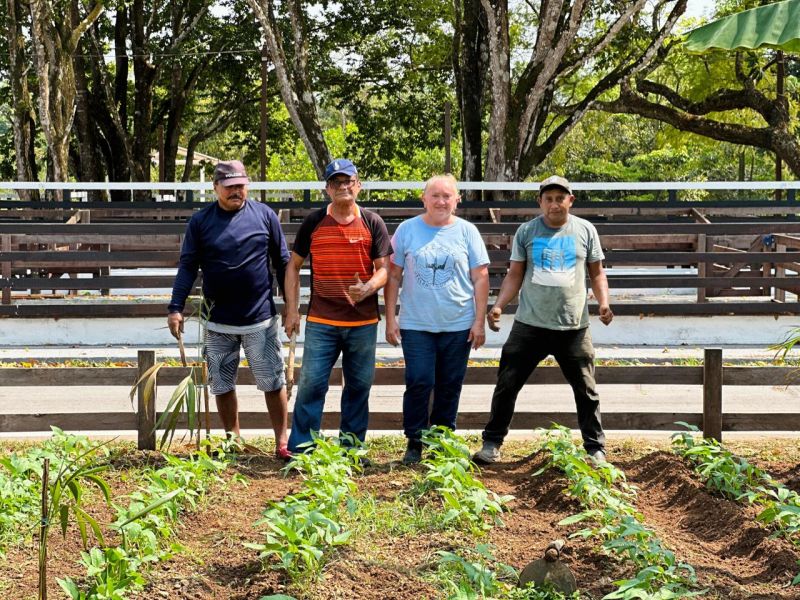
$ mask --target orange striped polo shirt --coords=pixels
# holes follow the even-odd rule
[[[311,271],[311,297],[307,317],[308,321],[337,326],[351,327],[376,323],[379,319],[378,296],[374,294],[358,303],[354,303],[348,294],[348,289],[355,281],[355,273],[363,283],[370,279],[374,272],[373,260],[392,254],[391,243],[385,224],[379,215],[356,206],[356,218],[348,224],[339,224],[331,214],[331,204],[307,215],[296,235],[293,251],[304,258],[310,255]]]

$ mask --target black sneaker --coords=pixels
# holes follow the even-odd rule
[[[401,462],[406,465],[412,465],[421,462],[422,458],[422,443],[417,440],[409,440],[405,454]]]

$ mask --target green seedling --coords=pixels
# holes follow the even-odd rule
[[[486,533],[494,524],[502,524],[500,516],[513,497],[509,495],[499,496],[487,489],[481,481],[476,478],[477,468],[471,461],[469,450],[464,440],[445,427],[437,426],[423,432],[422,439],[427,454],[421,463],[426,470],[425,475],[417,480],[409,494],[414,497],[422,497],[429,493],[435,494],[440,498],[445,511],[441,521],[444,526],[462,527],[476,534]],[[486,516],[492,521],[487,523]]]
[[[293,581],[318,578],[330,549],[348,542],[352,533],[343,523],[345,512],[352,516],[356,509],[355,493],[357,489],[351,478],[353,474],[361,470],[361,458],[367,452],[355,437],[328,438],[314,434],[306,453],[298,453],[286,467],[286,473],[297,470],[303,479],[303,487],[298,493],[287,496],[281,501],[271,503],[263,513],[263,518],[256,522],[256,526],[267,526],[264,543],[246,543],[246,547],[257,550],[262,560],[277,559],[277,568],[283,569]]]
[[[735,501],[751,504],[759,508],[757,521],[774,530],[776,534],[787,538],[796,546],[800,546],[800,495],[777,482],[766,472],[751,464],[743,458],[734,455],[716,440],[703,438],[699,434],[699,428],[682,422],[677,423],[689,431],[679,432],[672,436],[673,451],[693,464],[695,470],[709,489]],[[792,580],[792,585],[800,584],[800,573]]]
[[[586,522],[591,524],[570,537],[601,538],[604,552],[630,561],[638,570],[633,578],[617,581],[617,589],[604,597],[610,599],[624,599],[643,598],[665,600],[669,598],[686,598],[704,594],[705,590],[692,590],[697,585],[694,570],[689,564],[677,561],[673,553],[664,547],[653,531],[644,525],[643,518],[633,505],[636,495],[636,489],[627,483],[623,472],[609,463],[592,465],[583,449],[576,446],[568,429],[560,426],[554,426],[547,431],[539,430],[544,439],[543,447],[549,454],[548,462],[535,476],[550,468],[557,468],[565,474],[568,480],[567,494],[577,500],[584,508],[582,512],[562,520],[558,525],[570,525]]]

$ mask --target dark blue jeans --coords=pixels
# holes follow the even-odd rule
[[[405,370],[406,388],[403,399],[403,419],[404,433],[409,440],[420,440],[420,431],[434,425],[443,425],[455,430],[460,396],[470,350],[469,330],[453,332],[430,332],[402,329],[401,334],[403,353],[406,365]],[[429,412],[430,393],[433,392],[433,407]]]
[[[496,385],[492,399],[490,419],[483,432],[483,440],[502,443],[509,430],[518,394],[539,363],[551,353],[573,390],[577,410],[578,424],[582,435],[584,448],[589,452],[604,449],[605,437],[601,422],[599,400],[594,375],[594,350],[589,329],[561,331],[545,329],[515,321],[502,350]]]
[[[306,322],[304,349],[297,396],[293,410],[289,448],[293,452],[297,451],[299,445],[312,440],[311,432],[321,430],[323,410],[331,372],[341,354],[344,383],[341,398],[341,412],[340,431],[354,434],[363,442],[368,426],[369,410],[368,401],[374,375],[377,332],[377,324],[349,327],[334,326],[312,322]]]

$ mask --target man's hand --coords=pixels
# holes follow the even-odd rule
[[[609,305],[601,305],[599,308],[599,315],[601,322],[605,325],[609,325],[612,321],[614,316],[612,311]]]
[[[173,312],[168,315],[168,327],[172,335],[177,339],[181,337],[181,335],[184,331],[184,319],[182,313],[178,312]]]
[[[469,332],[468,340],[471,344],[472,349],[476,350],[484,345],[486,338],[484,325],[482,321],[475,321],[473,324]]]
[[[401,343],[400,329],[396,319],[390,322],[387,318],[386,325],[386,331],[385,338],[388,343],[396,347]]]
[[[291,338],[292,334],[300,332],[300,316],[298,311],[289,311],[287,310],[282,313],[283,327],[287,337]]]
[[[370,287],[367,283],[361,282],[358,273],[354,273],[354,285],[349,286],[348,293],[351,299],[356,303],[361,301],[370,295]]]
[[[487,313],[487,323],[490,329],[495,332],[500,331],[499,323],[502,313],[502,309],[496,306]]]

